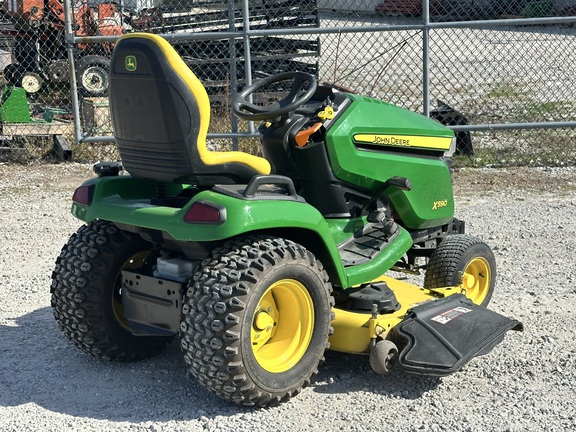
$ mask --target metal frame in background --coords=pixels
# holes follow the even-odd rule
[[[160,34],[170,42],[200,40],[230,39],[230,44],[234,45],[233,41],[241,37],[244,41],[244,62],[247,85],[252,82],[251,58],[250,44],[251,38],[269,36],[312,35],[351,33],[372,33],[417,30],[422,32],[422,52],[423,74],[422,78],[423,94],[423,110],[425,115],[430,115],[430,50],[429,39],[431,30],[446,29],[471,28],[475,29],[531,25],[576,24],[576,16],[518,19],[481,20],[477,21],[430,22],[430,0],[423,0],[422,24],[412,24],[310,28],[285,28],[265,30],[250,28],[248,0],[242,0],[243,22],[243,29],[223,32]],[[71,70],[71,96],[74,118],[76,141],[80,143],[114,142],[114,138],[109,136],[84,136],[80,120],[80,111],[74,59],[75,45],[80,43],[85,44],[117,41],[117,36],[75,37],[72,28],[72,9],[70,0],[64,0],[66,18],[65,27],[65,38]],[[576,121],[554,122],[503,123],[450,126],[454,131],[479,131],[552,128],[576,128]],[[252,123],[248,132],[239,132],[233,120],[230,133],[209,133],[208,138],[225,138],[235,140],[244,137],[256,137]],[[236,68],[235,57],[230,53],[231,68]],[[232,98],[236,86],[231,86]],[[231,8],[234,8],[234,2],[229,2]]]

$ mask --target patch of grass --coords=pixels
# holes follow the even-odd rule
[[[558,112],[564,109],[567,105],[570,106],[574,105],[568,102],[562,102],[558,101],[556,102],[536,102],[526,105],[525,108],[527,112],[550,113]]]
[[[576,148],[573,144],[576,140],[576,129],[565,128],[567,129],[547,129],[477,132],[472,133],[472,139],[474,151],[472,156],[454,156],[454,164],[455,168],[468,167],[499,167],[522,166],[566,166],[576,164]]]
[[[54,146],[52,137],[48,136],[28,136],[14,136],[13,139],[4,141],[0,145],[2,148],[0,155],[0,161],[5,162],[9,162],[19,164],[27,164],[38,161],[45,161],[52,162],[57,160],[53,150]]]
[[[258,156],[262,156],[261,146],[258,138],[243,137],[235,140],[231,139],[216,139],[210,140],[209,149],[221,151],[229,151],[236,150],[241,151]],[[212,107],[210,127],[209,132],[216,133],[224,133],[232,131],[232,114],[229,106],[218,105]],[[249,122],[238,119],[237,126],[239,132],[249,132]],[[258,128],[258,122],[256,122],[254,127]]]
[[[546,102],[532,102],[527,104],[519,105],[517,109],[517,113],[512,117],[515,117],[516,121],[525,122],[562,121],[573,118],[576,111],[576,104],[572,102],[562,101],[550,101]]]
[[[476,195],[480,196],[509,189],[523,190],[529,192],[541,193],[552,192],[558,196],[573,194],[576,190],[576,177],[574,171],[561,171],[555,168],[515,167],[508,167],[501,169],[496,168],[490,169],[482,169],[464,168],[455,170],[453,174],[453,182],[455,194],[465,196]]]
[[[69,144],[72,151],[72,157],[75,162],[90,163],[94,163],[98,161],[118,161],[120,158],[119,152],[115,143],[76,143],[73,141]]]
[[[490,90],[486,95],[487,97],[494,98],[507,98],[523,96],[524,92],[515,85],[506,83],[500,83],[495,87]]]

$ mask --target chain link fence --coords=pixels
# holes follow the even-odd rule
[[[127,0],[120,1],[92,0],[72,3],[68,0],[4,0],[0,22],[0,68],[3,72],[0,111],[0,158],[26,161],[56,155],[58,159],[95,160],[117,158],[110,122],[107,93],[110,55],[118,35],[136,31],[159,33],[167,37],[205,86],[212,102],[212,119],[209,137],[213,146],[257,152],[254,125],[239,121],[230,113],[230,102],[237,90],[256,79],[287,71],[307,71],[322,81],[355,92],[373,96],[432,117],[454,128],[458,135],[459,165],[562,165],[576,162],[576,0],[531,1],[461,0]]]

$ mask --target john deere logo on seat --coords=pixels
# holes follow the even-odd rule
[[[131,72],[136,71],[137,67],[137,60],[135,56],[130,55],[125,57],[125,66],[126,70]]]

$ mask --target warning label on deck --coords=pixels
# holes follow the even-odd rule
[[[463,307],[457,307],[447,311],[441,314],[431,318],[432,321],[438,322],[442,324],[446,324],[451,321],[473,310]]]

